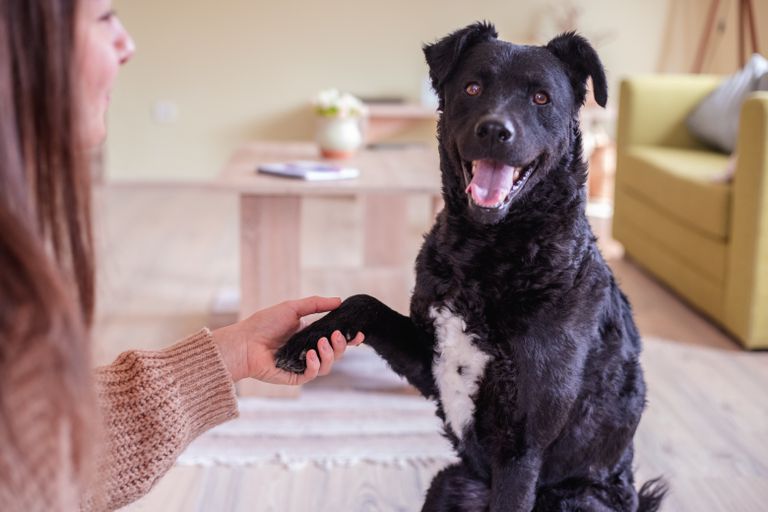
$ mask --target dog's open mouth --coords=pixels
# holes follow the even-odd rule
[[[466,192],[474,204],[480,207],[490,209],[499,209],[507,205],[511,200],[522,188],[532,173],[535,166],[535,162],[523,167],[515,167],[507,165],[502,162],[493,160],[477,160],[465,163],[465,179],[467,183]]]

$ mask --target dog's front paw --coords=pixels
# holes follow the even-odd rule
[[[275,356],[275,363],[278,368],[294,373],[301,374],[306,370],[306,356],[309,350],[313,349],[317,349],[317,343],[321,338],[330,334],[323,331],[317,328],[313,324],[294,334],[277,352]]]
[[[336,309],[292,336],[277,352],[275,356],[276,366],[281,369],[300,374],[306,370],[306,355],[309,350],[317,348],[317,344],[321,338],[325,337],[330,340],[332,333],[338,329],[348,342],[353,340],[362,326],[366,325],[365,319],[369,317],[371,310],[375,311],[375,305],[380,303],[371,297],[364,295],[356,295],[347,299]]]

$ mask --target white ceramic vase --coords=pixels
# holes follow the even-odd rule
[[[351,157],[355,152],[363,144],[363,139],[361,118],[357,117],[319,117],[317,129],[316,140],[319,146],[323,158],[342,159]]]

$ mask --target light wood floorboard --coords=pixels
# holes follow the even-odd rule
[[[749,353],[653,280],[632,262],[621,257],[621,247],[611,240],[607,220],[593,220],[604,253],[634,308],[636,320],[646,341],[643,361],[649,388],[649,406],[637,434],[636,459],[639,481],[664,474],[673,488],[664,510],[699,512],[755,512],[768,510],[768,353]],[[238,213],[236,196],[195,187],[112,185],[97,191],[97,233],[100,248],[98,321],[94,332],[95,361],[106,364],[124,349],[159,348],[199,328],[233,320],[231,311],[210,315],[218,291],[236,289],[238,282]],[[265,472],[256,468],[174,467],[150,494],[129,509],[170,511],[213,510],[291,511],[296,510],[418,510],[423,492],[436,468],[385,468],[369,465],[346,471]],[[377,295],[404,312],[413,278],[410,266],[393,278],[391,271],[373,270],[374,279],[355,281],[352,268],[362,263],[363,251],[360,230],[360,205],[342,201],[326,203],[311,201],[304,207],[301,262],[305,268],[302,293],[342,295],[363,291]],[[414,258],[426,226],[420,220],[430,206],[415,201],[409,206],[410,260]],[[328,274],[318,270],[330,262],[342,269]],[[316,506],[321,495],[325,506]]]

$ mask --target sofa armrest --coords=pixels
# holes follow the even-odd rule
[[[725,316],[727,327],[741,338],[749,348],[768,348],[768,91],[751,94],[742,106],[736,152],[738,160],[733,182],[732,214],[730,227],[731,239],[729,245],[726,275]]]
[[[696,105],[720,83],[722,77],[711,75],[641,75],[626,79],[621,82],[617,135],[617,150],[621,152],[632,145],[656,145],[687,148],[704,147],[690,135],[685,124],[686,118]]]

